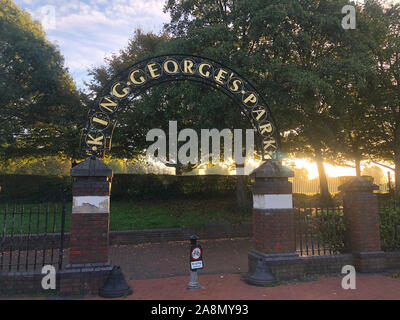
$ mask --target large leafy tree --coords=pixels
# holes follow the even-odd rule
[[[266,1],[256,0],[235,1],[231,0],[193,0],[185,1],[169,0],[164,8],[171,14],[171,23],[166,26],[166,30],[181,40],[181,48],[193,52],[228,60],[245,75],[252,79],[267,97],[284,137],[286,151],[298,156],[304,156],[315,160],[318,167],[322,198],[329,202],[328,187],[323,163],[325,158],[330,156],[337,137],[337,117],[333,112],[338,81],[351,82],[351,78],[345,78],[348,74],[356,73],[355,79],[362,77],[360,73],[365,71],[364,64],[371,63],[353,49],[363,40],[360,36],[354,38],[350,31],[342,28],[342,8],[349,2],[338,0],[334,1],[324,0],[270,0]],[[346,73],[339,72],[346,61]]]
[[[8,159],[41,157],[51,155],[76,156],[79,149],[79,127],[83,124],[86,111],[82,109],[79,95],[72,80],[63,64],[63,59],[57,48],[47,40],[40,24],[32,21],[30,15],[16,6],[12,0],[0,0],[0,146],[0,158],[3,162]]]
[[[386,35],[386,31],[376,19],[374,12],[382,12],[383,8],[378,1],[368,0],[357,14],[357,29],[347,31],[351,36],[351,41],[347,42],[336,65],[337,72],[335,76],[336,82],[334,93],[330,102],[332,106],[332,116],[335,120],[335,133],[336,139],[330,145],[329,159],[332,163],[346,165],[350,161],[354,163],[357,177],[361,175],[361,161],[369,159],[372,150],[371,146],[376,139],[378,124],[381,120],[377,116],[375,104],[381,94],[377,80],[378,78],[375,71],[378,64],[375,57],[376,52],[383,46]]]
[[[395,164],[396,197],[400,200],[400,87],[399,89],[400,79],[400,4],[394,5],[388,5],[385,7],[378,6],[372,2],[368,8],[368,14],[380,31],[382,42],[375,52],[375,69],[376,79],[374,90],[370,91],[375,93],[370,95],[369,98],[374,108],[373,120],[375,125],[375,138],[371,144],[368,152],[370,158],[376,162],[383,160]]]

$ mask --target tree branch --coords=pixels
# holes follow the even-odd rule
[[[394,172],[395,170],[396,169],[389,166],[375,161],[371,159],[370,160],[371,162],[375,164],[379,165],[383,167],[393,171]]]

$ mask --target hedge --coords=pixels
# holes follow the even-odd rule
[[[112,199],[125,200],[154,200],[158,199],[167,200],[172,199],[203,198],[219,198],[224,197],[235,198],[236,190],[237,176],[231,176],[214,175],[194,176],[150,175],[128,174],[115,174],[113,178],[112,191]],[[0,202],[34,202],[72,200],[71,189],[72,181],[71,177],[47,176],[25,175],[0,175]],[[250,194],[250,182],[248,177],[246,177],[248,194]]]
[[[112,200],[164,200],[224,198],[234,199],[236,195],[237,176],[210,175],[196,176],[148,175],[137,174],[115,174],[113,178],[111,197]],[[71,177],[26,175],[0,175],[0,203],[11,202],[24,203],[71,201],[72,197],[71,191],[72,181]],[[320,205],[320,195],[293,194],[293,199],[296,206],[307,206],[316,207]],[[249,199],[251,199],[251,186],[249,177],[246,176],[247,191]],[[378,194],[379,202],[384,202],[391,195]],[[337,193],[334,197],[335,202],[339,204],[341,201],[341,195]]]
[[[72,181],[71,177],[48,176],[30,175],[0,175],[0,202],[42,202],[61,201],[65,199],[66,201],[72,199],[72,191],[71,189]]]

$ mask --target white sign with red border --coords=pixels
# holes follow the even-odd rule
[[[190,262],[191,270],[203,269],[202,252],[202,248],[199,246],[195,246],[197,247],[192,248],[190,254]]]
[[[196,261],[200,259],[202,255],[202,249],[199,247],[194,247],[191,252],[191,258]]]

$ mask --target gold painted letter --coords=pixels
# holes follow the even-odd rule
[[[251,93],[251,94],[247,96],[248,97],[243,100],[244,104],[248,106],[256,104],[258,100],[257,99],[256,95],[253,93]]]
[[[105,97],[103,101],[100,104],[100,109],[101,107],[102,111],[109,112],[111,113],[115,111],[118,106],[118,104],[110,99],[109,97]],[[104,101],[105,100],[107,101]]]
[[[160,77],[161,75],[160,73],[156,73],[160,71],[160,69],[158,63],[152,63],[147,65],[147,68],[149,72],[151,77],[155,79],[156,78]],[[153,67],[158,66],[155,68]]]
[[[178,73],[179,69],[179,67],[178,63],[174,60],[166,60],[164,63],[164,71],[169,74],[174,74]],[[169,69],[169,64],[173,66],[173,70]]]
[[[191,60],[186,59],[184,60],[183,61],[183,72],[187,74],[193,74],[196,72],[193,70],[194,64],[195,63]]]
[[[130,77],[131,82],[136,85],[140,85],[144,83],[145,83],[146,80],[143,75],[139,75],[141,76],[138,78],[136,78],[136,74],[141,74],[144,72],[140,70],[135,70],[131,72]]]
[[[215,81],[219,83],[219,84],[223,84],[225,83],[227,79],[225,77],[228,73],[228,72],[222,69],[219,69],[219,71],[216,77],[215,76]]]
[[[126,97],[129,93],[130,92],[129,88],[126,87],[122,89],[122,94],[117,91],[117,88],[123,84],[121,83],[116,83],[112,88],[111,94],[116,97],[120,99]]]
[[[200,75],[207,78],[210,77],[210,71],[208,71],[204,72],[204,67],[212,68],[210,64],[203,63],[199,65],[199,71]]]

